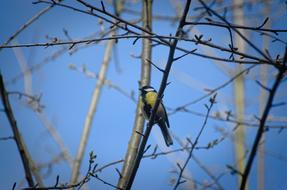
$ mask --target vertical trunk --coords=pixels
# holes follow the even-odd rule
[[[115,40],[111,40],[107,42],[104,58],[103,62],[100,69],[99,75],[96,86],[93,93],[92,98],[88,112],[86,117],[84,126],[81,138],[79,147],[77,153],[76,159],[75,159],[72,172],[71,183],[72,184],[76,183],[79,175],[80,165],[81,165],[85,150],[90,131],[91,127],[92,127],[93,119],[100,97],[100,92],[101,94],[103,83],[104,85],[105,77],[107,72],[108,66],[110,60],[112,48]],[[113,32],[111,32],[111,35],[116,34]]]
[[[140,109],[139,103],[138,101],[136,112],[136,117],[134,123],[133,131],[128,144],[128,149],[125,156],[125,161],[121,173],[121,177],[118,182],[118,187],[125,189],[127,185],[131,172],[134,166],[134,162],[136,158],[138,151],[141,139],[141,135],[136,132],[143,133],[144,119]],[[142,51],[141,60],[142,60],[140,85],[142,86],[151,84],[150,83],[151,64],[146,60],[151,60],[151,45],[152,43],[150,39],[144,38],[142,41],[143,46]],[[150,31],[152,27],[152,0],[143,0],[142,16],[143,20],[143,27]]]
[[[240,123],[244,121],[245,103],[244,75],[242,75],[236,79],[234,83],[234,98],[236,115],[237,119]],[[235,160],[237,169],[241,172],[245,171],[244,170],[245,162],[244,164],[245,144],[245,126],[241,125],[242,126],[239,126],[234,135],[235,135]],[[245,25],[244,18],[244,13],[243,9],[235,9],[234,13],[237,17],[234,19],[234,23],[240,25]],[[245,50],[245,44],[243,39],[242,39],[238,36],[236,36],[234,45],[240,50],[238,51],[244,52]],[[244,3],[243,0],[233,0],[233,4],[240,4]],[[239,72],[243,69],[244,69],[242,65],[237,65],[236,67],[236,71]],[[245,30],[241,30],[240,32],[245,36],[247,35]],[[241,176],[238,175],[238,184],[240,184],[241,180]],[[246,189],[248,189],[247,187],[246,185]]]
[[[112,52],[112,49],[115,42],[115,40],[109,40],[106,45],[103,61],[99,72],[97,83],[94,90],[89,108],[85,121],[79,146],[77,152],[76,158],[74,162],[71,179],[71,184],[75,184],[77,181],[79,174],[80,168],[85,151],[86,146],[87,142],[90,132],[90,130],[92,126],[94,114],[95,114],[100,97],[101,92],[105,81],[106,75],[108,68]],[[110,36],[116,35],[116,31],[114,29],[110,34]]]
[[[265,134],[263,133],[261,138],[261,142],[259,147],[258,148],[258,156],[257,161],[258,159],[257,166],[257,189],[260,190],[264,190],[265,188],[265,161],[264,154],[265,150],[265,146],[264,142],[265,138]],[[264,110],[265,102],[267,102],[267,99],[268,95],[266,90],[262,88],[260,88],[259,108],[259,115],[262,115]],[[266,65],[261,65],[260,68],[260,79],[261,83],[265,86],[267,86],[268,76],[268,66]],[[264,8],[263,17],[267,19],[267,15],[269,15],[270,11],[270,5],[268,1],[264,2]],[[269,43],[268,39],[270,39],[263,36],[263,44],[264,48],[268,49]],[[271,21],[270,21],[266,23],[266,27],[270,29]]]

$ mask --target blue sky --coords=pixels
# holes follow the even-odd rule
[[[55,128],[73,157],[75,157],[82,129],[93,91],[97,79],[89,78],[79,72],[68,69],[71,64],[80,69],[83,65],[90,71],[97,73],[101,64],[105,45],[105,41],[95,45],[81,49],[72,54],[65,52],[54,60],[47,63],[31,75],[33,94],[38,95],[42,94],[41,102],[45,107],[42,113]],[[124,158],[129,138],[132,131],[136,105],[129,99],[113,89],[104,86],[100,101],[96,112],[81,171],[83,175],[88,166],[88,154],[92,149],[97,156],[96,162],[100,166],[110,162]],[[204,88],[212,89],[228,80],[228,76],[215,65],[213,61],[194,56],[188,56],[173,64],[169,79],[171,83],[167,88],[164,95],[164,104],[170,108],[175,108],[193,100],[205,94]],[[61,8],[55,7],[19,35],[12,43],[16,44],[42,42],[48,41],[47,37],[68,40],[64,34],[63,29],[67,30],[73,39],[80,39],[90,35],[100,30],[97,18]],[[9,96],[11,101],[16,120],[30,152],[36,163],[46,163],[59,153],[59,148],[49,135],[36,113],[30,109],[24,99],[20,99],[16,96]],[[140,59],[135,59],[130,55],[141,55],[141,40],[134,45],[132,40],[120,40],[116,46],[118,62],[113,55],[106,78],[129,93],[133,92],[138,97],[138,81],[140,77]],[[171,172],[176,169],[176,161],[185,159],[187,155],[181,152],[153,159],[146,159],[142,161],[133,189],[172,189],[171,180],[178,175]],[[35,47],[33,48],[4,49],[0,51],[0,68],[6,82],[8,91],[25,91],[23,77],[13,83],[8,82],[21,71],[17,57],[22,56],[29,67],[43,62],[49,56],[58,51],[62,47]],[[287,169],[285,162],[273,155],[287,156],[283,149],[287,143],[285,129],[280,133],[276,130],[270,130],[266,135],[266,166],[266,189],[281,189],[286,186]],[[31,1],[11,0],[1,2],[0,11],[0,43],[5,42],[21,25],[46,6],[42,4],[33,5]],[[12,140],[0,141],[1,156],[0,161],[0,189],[10,189],[15,181],[18,184],[25,179],[19,155],[15,144]],[[226,164],[234,165],[234,146],[231,139],[228,138],[211,150],[197,150],[193,153],[216,175],[226,170]],[[170,116],[171,130],[173,134],[183,140],[187,137],[194,139],[204,119],[188,113],[178,113]],[[258,105],[259,87],[254,83],[254,78],[258,78],[259,68],[253,70],[248,74],[245,85],[247,94],[246,103],[246,116],[258,115]],[[199,145],[205,145],[212,140],[222,136],[218,128],[230,131],[234,125],[209,120],[207,127],[199,141]],[[234,110],[233,101],[234,96],[232,84],[218,92],[217,104],[213,107],[212,111]],[[53,185],[58,174],[62,182],[69,182],[71,170],[66,162],[61,161],[53,166],[50,175],[44,180],[46,185]],[[207,40],[211,36],[215,43],[229,44],[229,36],[226,30],[205,27],[196,27],[198,33],[203,33]],[[177,24],[173,24],[156,20],[153,24],[153,31],[165,35],[174,34]],[[153,62],[162,68],[166,63],[169,48],[164,47],[154,47],[153,52]],[[154,1],[154,14],[163,15],[174,15],[175,11],[171,5],[165,1]],[[192,177],[201,182],[210,179],[198,166],[195,162],[191,161],[187,168]],[[115,168],[121,169],[121,164],[110,167],[98,175],[116,185],[118,177]],[[166,151],[159,129],[155,127],[148,142],[153,147],[157,144]],[[11,130],[5,115],[1,112],[0,117],[1,132],[0,137],[12,136]],[[236,187],[237,177],[228,173],[220,181],[223,187],[231,189]],[[163,74],[153,67],[151,84],[158,90]],[[286,27],[286,10],[282,15],[271,21],[274,28]],[[198,103],[190,106],[190,110],[202,113],[206,112],[204,105],[209,102],[207,98]],[[279,102],[286,101],[286,82],[281,85],[276,98]],[[282,54],[284,47],[278,43],[270,44],[271,55]],[[279,117],[286,117],[286,105],[272,109],[272,114]],[[96,179],[89,184],[92,189],[112,189]],[[255,163],[249,180],[251,189],[256,189],[256,163]],[[256,130],[248,128],[247,143],[250,148]],[[263,38],[257,34],[252,34],[252,39],[261,47]],[[178,43],[189,49],[198,48],[199,53],[205,50],[192,44]],[[258,26],[264,19],[251,20],[247,22],[252,26]],[[261,4],[252,9],[245,9],[248,14],[262,9]],[[131,9],[141,10],[141,4],[130,4]],[[135,19],[136,16],[126,13],[122,16],[126,19]],[[215,52],[219,56],[229,57],[227,53]],[[234,68],[235,63],[223,63],[230,68]],[[112,11],[112,7],[105,1],[107,10]],[[271,8],[278,7],[279,1],[275,1]],[[280,33],[279,37],[286,41],[286,35]],[[269,67],[270,75],[274,74],[274,69]],[[44,176],[49,169],[45,169],[41,172]],[[171,149],[179,148],[178,142]],[[248,52],[256,54],[252,49],[248,48]],[[100,6],[99,2],[92,2],[96,5]],[[70,4],[78,6],[76,2]],[[177,51],[175,55],[182,55]],[[278,122],[272,124],[285,124]],[[197,7],[192,3],[192,8]],[[182,189],[188,186],[182,185]]]

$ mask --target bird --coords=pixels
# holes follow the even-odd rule
[[[156,101],[158,95],[156,90],[152,87],[147,85],[140,88],[139,87],[140,93],[140,107],[143,113],[145,119],[147,120],[149,119],[152,112],[152,109]],[[168,147],[173,144],[173,141],[168,128],[170,128],[169,122],[166,110],[162,101],[161,101],[158,107],[155,117],[155,122],[160,128],[166,144]]]

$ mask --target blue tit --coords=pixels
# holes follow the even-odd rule
[[[141,93],[140,98],[140,105],[144,116],[147,121],[150,117],[152,110],[157,98],[157,93],[155,89],[153,87],[149,86],[143,86],[143,87],[139,89]],[[155,118],[155,122],[160,128],[164,138],[166,145],[169,146],[173,144],[173,141],[168,128],[170,127],[168,117],[164,106],[162,102],[161,102],[158,107]]]

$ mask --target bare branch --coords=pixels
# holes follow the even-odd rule
[[[3,43],[4,46],[7,45],[14,39],[23,31],[35,21],[38,19],[52,8],[55,5],[51,5],[43,9],[36,14],[23,25],[10,37],[9,38],[6,42]],[[0,50],[1,52],[1,47]]]
[[[254,27],[244,26],[232,24],[226,24],[223,22],[214,21],[210,20],[210,22],[188,22],[185,24],[190,25],[201,25],[214,26],[226,28],[231,28],[242,29],[256,31],[261,32],[259,31],[274,33],[283,33],[287,32],[287,29],[271,29],[261,28],[267,23],[263,23],[261,26],[257,27]]]
[[[240,190],[244,190],[250,172],[258,147],[261,137],[262,136],[264,132],[266,127],[265,124],[266,121],[270,111],[272,107],[274,97],[283,77],[286,70],[282,69],[278,69],[278,73],[275,81],[270,91],[268,99],[262,115],[260,119],[260,122],[259,127],[257,131],[256,137],[255,137],[251,151],[246,165],[244,172],[242,176],[242,182],[241,180]],[[287,49],[285,49],[285,53],[283,61],[283,64],[286,64],[287,60]]]
[[[262,88],[267,91],[270,92],[271,89],[262,84],[260,81],[256,80],[255,82]]]
[[[67,41],[57,41],[38,43],[17,44],[15,45],[0,45],[0,49],[4,48],[35,47],[47,47],[67,45],[85,44],[89,44],[96,43],[101,41],[112,40],[133,39],[148,38],[155,42],[165,46],[170,46],[170,44],[160,42],[156,39],[159,38],[162,40],[166,39],[173,40],[180,40],[202,45],[217,49],[221,51],[228,52],[241,56],[242,58],[251,59],[250,61],[245,61],[241,59],[239,60],[233,60],[216,57],[198,53],[194,50],[190,51],[180,47],[175,48],[187,54],[185,55],[191,54],[210,59],[227,62],[233,62],[243,64],[270,64],[276,66],[275,61],[271,62],[249,54],[243,53],[233,48],[228,48],[224,47],[214,44],[207,40],[207,41],[202,40],[198,39],[192,39],[180,37],[173,36],[155,35],[152,36],[148,35],[141,35],[134,32],[133,31],[134,35],[121,35],[109,37],[104,37],[88,39],[81,40]],[[280,59],[276,61],[280,63]]]
[[[207,108],[207,111],[206,116],[202,126],[195,140],[191,145],[191,150],[190,148],[189,153],[187,159],[186,159],[184,164],[180,169],[179,175],[176,183],[174,187],[174,190],[176,190],[178,187],[182,182],[182,177],[183,173],[189,162],[192,156],[193,151],[198,142],[199,139],[207,123],[208,118],[210,113],[210,111],[213,106],[215,102],[216,94],[210,99],[210,105],[205,107]]]
[[[128,182],[127,189],[131,189],[132,185],[142,158],[144,153],[145,147],[150,133],[155,121],[156,110],[157,110],[161,100],[163,94],[166,87],[169,74],[174,58],[174,55],[178,41],[176,38],[175,40],[173,40],[170,46],[170,49],[168,58],[161,84],[160,88],[158,92],[157,99],[154,106],[153,106],[150,118],[147,127],[145,131],[145,134],[140,145],[140,147],[135,161],[135,165],[131,174],[130,178]],[[187,0],[184,11],[180,20],[179,25],[176,32],[176,37],[181,37],[183,33],[183,28],[185,24],[188,11],[190,6],[191,0]]]
[[[90,8],[106,15],[118,21],[116,22],[115,22],[109,19],[97,14],[89,12],[90,11],[85,11],[72,7],[71,6],[59,3],[55,4],[56,5],[64,7],[79,12],[90,15],[95,16],[102,19],[107,22],[131,33],[136,35],[138,35],[133,37],[137,39],[139,37],[139,33],[132,30],[125,26],[131,26],[131,27],[144,32],[148,34],[154,38],[156,38],[152,40],[157,43],[159,43],[166,46],[170,46],[170,45],[169,41],[164,38],[171,39],[168,37],[163,37],[147,31],[146,29],[116,16],[108,12],[103,12],[101,9],[97,8],[90,4],[81,0],[77,0],[81,3],[89,8]],[[202,44],[205,45],[215,48],[219,48],[219,50],[241,55],[242,57],[254,59],[255,57],[250,55],[241,53],[237,51],[234,51],[234,49],[219,47],[213,44],[209,43],[203,41]],[[230,62],[243,63],[246,61],[238,60],[232,60],[220,58],[218,58],[194,52],[193,55],[195,55],[220,61]],[[257,58],[254,60],[258,60],[257,64],[265,63],[270,64],[271,64],[275,66],[279,65],[277,64],[273,61]],[[186,53],[190,51],[179,47],[176,47],[176,49],[182,51]],[[49,4],[51,3],[43,0],[39,0],[38,3],[45,3]],[[187,40],[182,37],[178,40]],[[195,43],[199,43],[200,42],[194,41]],[[252,63],[249,61],[245,62],[248,63]],[[226,22],[229,24],[231,23]],[[172,37],[175,38],[177,37]],[[189,40],[192,41],[194,40]]]
[[[96,170],[97,164],[95,164],[96,154],[95,156],[93,152],[90,152],[89,156],[90,156],[88,169],[85,176],[77,183],[73,184],[69,184],[65,183],[66,184],[60,184],[59,181],[59,176],[56,177],[56,181],[54,186],[46,187],[37,187],[37,185],[36,185],[32,187],[22,189],[25,190],[47,190],[58,189],[60,190],[78,188],[76,189],[81,189],[81,187],[89,181],[90,181],[91,178],[94,178],[98,180],[111,187],[121,190],[124,190],[104,180],[97,175],[97,171]]]
[[[256,51],[261,55],[273,65],[276,67],[280,67],[281,66],[275,63],[261,50],[253,43],[248,39],[236,28],[232,27],[232,26],[226,19],[221,16],[216,12],[205,4],[202,0],[199,0],[199,1],[203,6],[206,10],[206,11],[210,12],[221,20],[226,24],[230,27],[229,28],[236,32],[242,39]]]
[[[163,72],[166,72],[151,61],[152,60],[147,59],[145,60],[152,65],[161,72],[165,73]]]
[[[251,65],[251,66],[241,71],[235,75],[227,81],[224,83],[215,88],[208,93],[190,102],[185,104],[182,106],[180,106],[177,108],[172,112],[169,114],[174,114],[172,113],[177,111],[175,110],[179,110],[196,103],[210,96],[215,93],[219,90],[225,87],[231,83],[237,78],[245,73],[247,73],[252,69],[257,66],[255,65]]]
[[[13,140],[14,140],[14,137],[13,136],[9,136],[7,137],[0,137],[0,141]]]
[[[194,49],[190,51],[186,53],[185,53],[182,55],[178,57],[174,58],[174,61],[176,61],[190,54],[194,53],[197,49]]]
[[[10,104],[7,92],[5,88],[3,78],[1,72],[0,74],[0,90],[1,94],[2,102],[3,103],[6,115],[9,120],[10,125],[13,132],[14,138],[20,154],[23,166],[25,171],[26,179],[30,187],[32,187],[35,185],[34,183],[32,174],[31,169],[31,162],[29,154],[24,142],[18,129],[16,121]]]

